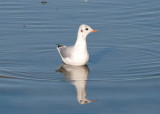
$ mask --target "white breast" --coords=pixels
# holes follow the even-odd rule
[[[84,51],[79,51],[73,54],[73,59],[75,63],[75,64],[80,65],[84,65],[88,62],[89,58],[89,55],[87,50],[82,50]]]
[[[89,55],[87,50],[79,50],[75,49],[72,54],[70,58],[63,58],[63,61],[67,64],[79,66],[85,65],[88,61],[89,59]]]

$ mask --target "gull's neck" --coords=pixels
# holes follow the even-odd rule
[[[74,46],[76,48],[83,49],[87,49],[87,45],[86,38],[87,35],[83,34],[79,32],[78,33],[76,42]]]

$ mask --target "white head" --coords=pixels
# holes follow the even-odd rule
[[[96,30],[94,30],[90,27],[88,25],[82,24],[79,28],[78,32],[78,36],[86,38],[87,35],[92,32],[99,32]]]

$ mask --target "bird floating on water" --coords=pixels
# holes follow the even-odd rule
[[[89,33],[94,32],[99,32],[96,30],[94,30],[90,27],[88,25],[82,24],[79,28],[77,38],[77,42],[76,40],[75,45],[71,46],[68,46],[57,44],[58,45],[57,49],[61,57],[63,62],[67,64],[72,65],[79,66],[86,65],[89,59],[89,54],[87,49],[87,45],[86,38]]]

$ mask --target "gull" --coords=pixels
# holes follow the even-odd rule
[[[77,66],[81,66],[86,65],[89,60],[89,54],[87,49],[87,45],[86,38],[89,33],[94,32],[99,32],[96,30],[94,30],[90,27],[88,25],[82,24],[79,28],[76,42],[75,43],[73,46],[68,46],[57,44],[58,45],[57,49],[61,57],[63,62],[67,64]]]

